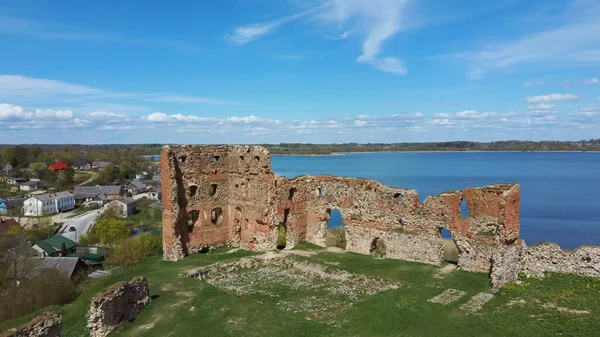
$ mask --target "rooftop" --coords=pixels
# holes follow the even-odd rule
[[[71,249],[77,246],[76,242],[65,237],[61,235],[55,235],[47,239],[36,242],[35,246],[36,245],[49,255],[53,254],[57,252],[60,252],[62,247],[62,243],[64,243],[67,250]]]

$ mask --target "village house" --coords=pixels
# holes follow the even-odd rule
[[[30,181],[24,182],[20,184],[20,190],[28,191],[32,191],[38,189],[40,189],[42,186],[42,182],[38,179],[31,179]]]
[[[26,181],[22,178],[18,177],[7,177],[6,179],[6,183],[9,184],[14,185],[18,185]]]
[[[127,196],[131,196],[146,192],[148,190],[148,186],[141,181],[139,180],[132,180],[125,188],[127,192]]]
[[[136,200],[132,198],[119,198],[121,199],[114,200],[109,203],[106,207],[110,207],[114,205],[120,209],[122,217],[128,217],[128,216],[136,214],[137,210],[137,200]]]
[[[96,196],[91,200],[81,203],[84,207],[93,208],[91,207],[100,208],[102,207],[110,201],[106,196],[106,195],[101,194]]]
[[[92,165],[87,160],[83,159],[75,159],[72,164],[72,167],[76,170],[84,170],[88,171],[92,169]]]
[[[11,213],[21,214],[24,201],[27,199],[23,198],[9,198],[7,199],[0,199],[0,214],[5,215]]]
[[[146,192],[146,196],[148,199],[155,200],[161,200],[162,195],[162,191],[160,186],[151,186]]]
[[[65,171],[67,167],[67,164],[64,162],[60,160],[58,160],[54,163],[49,165],[48,168],[50,170],[57,173],[61,173]]]
[[[116,186],[108,185],[102,186],[98,185],[96,186],[79,186],[75,187],[74,193],[75,197],[75,202],[79,205],[97,199],[98,196],[103,195],[110,200],[114,200],[118,199],[123,196],[123,190],[121,186]]]
[[[61,235],[55,235],[46,239],[36,242],[32,248],[37,252],[39,256],[49,256],[53,257],[62,256],[66,256],[70,254],[76,253],[77,243],[70,239]],[[63,243],[64,245],[64,252],[63,249]]]
[[[68,192],[55,192],[57,193],[44,194],[33,196],[26,200],[23,207],[25,216],[39,216],[58,213],[74,209],[75,205],[75,200],[74,195]]]
[[[110,163],[111,162],[105,161],[95,160],[91,165],[91,169],[102,170],[107,167]]]

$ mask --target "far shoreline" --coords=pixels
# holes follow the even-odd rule
[[[519,151],[515,150],[511,151],[459,151],[455,150],[443,151],[438,150],[434,151],[424,151],[367,151],[345,152],[333,152],[329,154],[271,154],[271,156],[303,156],[307,157],[314,156],[336,156],[354,154],[364,154],[387,153],[600,153],[600,151],[571,151],[573,150],[565,151]]]

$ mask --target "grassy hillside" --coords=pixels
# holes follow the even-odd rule
[[[279,254],[302,268],[296,269],[287,265],[266,265],[262,267],[225,272],[220,282],[191,279],[178,274],[193,267],[204,266],[221,261],[231,261],[254,254],[240,250],[230,254],[224,249],[190,256],[177,263],[165,262],[156,257],[109,277],[91,282],[84,287],[78,299],[69,305],[54,309],[63,315],[63,337],[87,335],[85,316],[92,296],[110,284],[142,274],[148,278],[154,299],[136,320],[112,335],[121,336],[336,336],[594,336],[600,329],[600,280],[566,275],[551,274],[542,279],[527,279],[520,285],[510,286],[494,294],[489,286],[487,275],[453,270],[453,265],[446,265],[441,268],[402,261],[380,259],[356,254],[333,252],[305,246],[298,254]],[[351,281],[311,276],[301,269],[315,268],[337,275],[343,271],[352,276]],[[1,324],[0,331],[12,325],[27,321],[32,315]],[[380,290],[382,283],[399,285],[397,289]],[[476,299],[491,299],[486,304]],[[453,296],[457,299],[444,305]],[[450,296],[435,297],[443,293]]]

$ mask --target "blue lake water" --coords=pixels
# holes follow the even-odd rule
[[[583,244],[600,245],[600,153],[542,153],[520,152],[476,152],[472,153],[456,152],[420,153],[370,153],[327,156],[272,156],[272,166],[275,173],[288,177],[293,177],[304,174],[314,175],[323,174],[374,179],[386,185],[418,190],[421,202],[429,195],[435,195],[447,190],[501,183],[519,183],[521,187],[521,236],[528,245],[544,241],[554,241],[569,250]],[[341,221],[338,216],[334,221]]]

